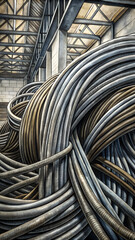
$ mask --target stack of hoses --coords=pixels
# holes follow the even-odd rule
[[[45,239],[66,239],[81,240],[86,239],[117,240],[128,239],[135,240],[135,215],[134,206],[135,184],[135,88],[135,35],[130,35],[109,41],[82,55],[65,68],[61,74],[52,77],[42,84],[34,83],[26,85],[8,105],[8,122],[3,125],[0,131],[0,170],[0,222],[1,240],[22,239],[40,240]]]

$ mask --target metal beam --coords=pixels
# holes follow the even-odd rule
[[[79,0],[81,1],[75,0],[70,0],[68,3],[62,18],[60,24],[60,29],[66,31],[68,31],[76,17],[78,13],[81,8],[83,3],[84,3],[84,0]]]
[[[0,67],[10,67],[8,66],[13,67],[19,67],[23,68],[24,66],[26,68],[30,65],[28,65],[24,64],[26,65],[22,64],[17,64],[19,65],[15,64],[11,64],[11,65],[4,63],[6,64],[2,64],[1,62]]]
[[[21,72],[19,71],[23,72],[27,72],[27,68],[26,70],[22,69],[8,69],[2,68],[4,69],[0,69],[0,71],[4,71],[5,72],[10,71],[14,71]]]
[[[82,53],[72,52],[67,52],[67,55],[72,56],[80,56],[81,54]]]
[[[42,17],[38,31],[38,33],[35,45],[33,50],[33,54],[30,65],[29,66],[28,72],[27,74],[28,76],[32,74],[31,72],[32,72],[31,68],[32,70],[32,65],[34,62],[34,58],[36,55],[36,49],[38,48],[38,44],[40,39],[40,33],[42,30],[43,25],[44,27],[45,21],[44,23],[45,19],[45,15],[47,6],[47,1],[45,1],[43,11]],[[36,76],[34,75],[36,74],[34,70],[33,73],[34,71],[33,75]],[[40,57],[40,60],[42,63],[41,59]],[[38,62],[39,57],[37,60]],[[36,64],[37,63],[33,64],[36,65]],[[46,40],[46,35],[45,38]],[[42,53],[42,48],[41,51]],[[45,43],[45,40],[44,41]],[[32,80],[32,77],[31,78]]]
[[[86,3],[103,4],[102,5],[116,6],[130,8],[135,8],[135,2],[132,0],[126,0],[128,1],[122,0],[116,0],[118,1],[110,0],[85,0]]]
[[[11,65],[7,64],[8,65],[4,64],[2,65],[0,65],[1,69],[7,68],[8,69],[16,69],[14,68],[18,69],[18,70],[23,68],[24,70],[27,69],[28,69],[28,65],[24,66],[26,65],[22,65],[10,64]]]
[[[8,52],[0,51],[0,55],[11,55],[24,56],[31,56],[32,54],[31,53],[27,53],[15,52]]]
[[[17,15],[7,14],[0,14],[0,19],[13,19],[18,20],[33,21],[41,21],[41,18],[40,17],[32,16]]]
[[[15,78],[19,79],[17,78],[23,78],[27,75],[23,73],[24,74],[10,73],[10,76],[8,72],[8,74],[2,73],[4,74],[0,74],[0,81],[2,79],[3,81],[3,77],[5,79],[6,78],[10,79]]]
[[[100,25],[111,26],[112,24],[112,22],[102,21],[96,20],[92,20],[86,19],[76,18],[74,22],[74,24],[78,24],[91,25]]]
[[[66,60],[68,61],[66,62],[71,63],[75,58],[70,59],[72,58]]]
[[[58,2],[55,8],[55,11],[53,11],[53,16],[49,25],[50,26],[47,26],[48,31],[43,41],[43,44],[42,44],[40,53],[36,57],[36,51],[33,52],[33,56],[32,59],[28,72],[28,76],[30,80],[30,81],[35,78],[34,77],[40,66],[41,66],[46,54],[46,52],[53,41],[55,36],[56,36],[57,31],[60,30],[68,31],[84,2],[84,0],[69,0],[61,18],[60,20],[60,16],[61,10],[60,8],[62,4],[63,1],[58,1]],[[36,59],[35,63],[33,68],[31,68],[31,64],[34,63],[34,59]],[[46,12],[44,16],[44,13],[43,14],[43,20],[44,22],[44,17],[49,12]],[[35,49],[37,49],[37,46],[38,40],[35,46]],[[45,4],[47,2],[46,0]],[[40,29],[40,31],[39,34],[41,31]]]
[[[69,44],[68,43],[67,48],[76,48],[83,49],[87,49],[87,47],[83,45],[77,45],[73,44]]]
[[[0,30],[0,34],[13,35],[20,35],[33,36],[37,36],[37,32],[25,31],[21,31],[7,30]]]
[[[90,34],[80,33],[69,33],[68,32],[67,37],[78,38],[83,38],[90,39],[99,40],[100,42],[100,37],[97,35]]]
[[[7,4],[10,8],[13,13],[14,10],[9,1],[6,1]]]
[[[24,8],[24,7],[28,2],[30,0],[26,0],[19,9],[18,9],[16,13],[18,14],[22,8],[23,10]]]
[[[42,63],[44,58],[49,45],[53,37],[56,32],[56,31],[58,28],[58,3],[55,9],[54,14],[52,18],[51,23],[49,27],[49,30],[42,45],[41,51],[35,63],[35,65],[33,71],[31,71],[31,66],[34,59],[34,58],[36,51],[35,51],[37,47],[38,41],[37,42],[35,46],[35,47],[32,60],[30,64],[28,72],[28,77],[30,74],[30,79],[33,79],[35,75]]]
[[[17,58],[13,59],[1,58],[0,57],[0,61],[4,61],[13,62],[30,62],[32,60],[28,60],[26,59],[27,60],[21,59],[15,59]]]
[[[10,43],[4,42],[0,42],[0,46],[4,46],[4,47],[8,46],[11,47],[9,46],[16,47],[20,47],[29,48],[33,48],[34,46],[34,44],[30,44],[20,43]]]

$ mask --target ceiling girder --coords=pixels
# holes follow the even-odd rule
[[[7,73],[8,74],[2,73],[4,74],[0,74],[0,81],[2,78],[2,81],[4,77],[5,78],[8,80],[9,78],[9,80],[15,78],[13,79],[17,78],[15,79],[24,78],[26,74],[27,73],[23,74],[9,73],[11,74]]]
[[[11,19],[18,20],[33,21],[41,21],[41,17],[31,16],[19,15],[5,14],[0,14],[0,19],[9,19],[10,20]]]
[[[75,0],[70,0],[68,3],[66,8],[63,14],[60,24],[60,29],[66,31],[68,31],[76,17],[78,13],[81,8],[83,3],[84,3],[84,0],[79,0],[81,1]]]
[[[4,69],[0,69],[0,72],[6,72],[9,71],[7,72],[11,71],[9,72],[14,71],[21,72],[19,71],[23,72],[27,72],[26,71],[25,69],[8,69],[2,68]]]
[[[5,63],[4,64],[0,64],[0,66],[5,67],[10,67],[8,66],[13,67],[22,67],[23,69],[23,67],[27,68],[29,66],[25,64],[15,64],[17,63],[13,64],[10,65]]]
[[[12,59],[6,58],[0,58],[0,63],[1,61],[6,62],[30,62],[30,60],[28,59],[23,60],[25,59],[19,59],[13,58],[15,59],[11,58]]]
[[[87,47],[83,45],[77,45],[73,44],[69,44],[68,43],[67,48],[74,48],[87,49]]]
[[[72,56],[80,56],[81,54],[82,53],[74,52],[67,52],[67,55]]]
[[[100,36],[92,34],[78,33],[69,33],[68,32],[67,37],[77,38],[81,38],[92,39],[99,40],[100,42]]]
[[[91,25],[102,25],[109,26],[114,22],[109,21],[111,22],[104,21],[94,20],[86,19],[76,18],[74,22],[74,24],[78,24]]]
[[[8,52],[0,51],[0,55],[11,55],[24,56],[31,56],[32,54],[33,53],[29,53],[15,52]]]
[[[37,36],[37,32],[26,31],[22,31],[10,30],[0,30],[0,34],[13,35],[24,35],[28,36],[26,35],[33,36]]]
[[[34,46],[34,44],[30,44],[20,43],[10,43],[4,42],[0,42],[0,46],[4,46],[7,47],[5,46],[14,47],[20,47],[29,48],[33,48]]]

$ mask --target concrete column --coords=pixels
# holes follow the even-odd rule
[[[52,52],[51,51],[47,51],[46,56],[46,79],[48,79],[51,75],[52,77]]]
[[[39,68],[39,70],[38,81],[40,81],[44,82],[46,79],[46,69],[44,68]]]
[[[66,32],[59,30],[55,39],[52,45],[52,75],[55,74],[59,73],[66,67],[67,51],[67,36]]]
[[[34,78],[34,82],[37,82],[37,73]]]
[[[59,29],[59,48],[58,63],[58,72],[60,72],[66,67],[67,55],[67,32],[64,31],[60,31]]]

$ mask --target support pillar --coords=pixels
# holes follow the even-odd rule
[[[38,81],[44,82],[46,79],[46,68],[39,68]]]
[[[38,73],[37,73],[34,78],[34,82],[38,82]]]
[[[52,52],[51,51],[47,51],[46,56],[46,79],[47,79],[52,76]]]
[[[59,30],[59,48],[58,63],[58,72],[60,72],[66,67],[67,57],[67,32]]]
[[[67,33],[64,31],[59,30],[55,39],[52,45],[52,75],[55,74],[59,73],[66,67],[67,53]]]

